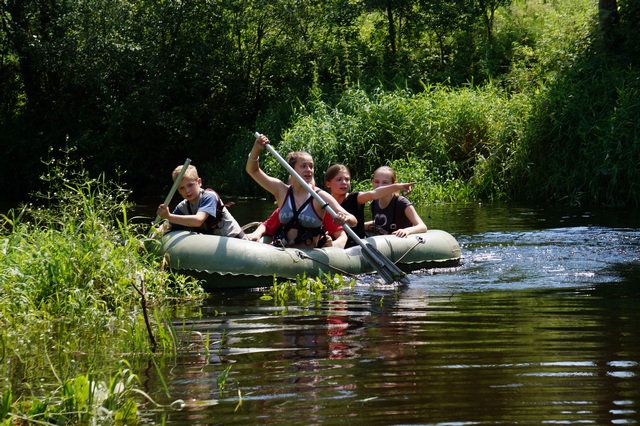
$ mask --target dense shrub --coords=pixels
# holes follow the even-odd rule
[[[396,167],[400,181],[418,181],[413,194],[415,202],[434,201],[463,201],[476,198],[503,199],[508,191],[507,171],[511,166],[517,138],[522,132],[528,112],[526,102],[520,102],[493,86],[453,90],[444,86],[432,86],[425,92],[414,94],[407,90],[391,92],[378,92],[371,96],[358,89],[348,90],[334,106],[317,99],[298,113],[280,141],[277,136],[270,135],[276,149],[283,155],[294,150],[307,150],[313,155],[316,165],[316,182],[324,185],[324,172],[332,163],[343,163],[351,169],[354,188],[370,189],[370,180],[374,170],[383,164]],[[267,173],[286,180],[286,173],[277,162],[265,155],[261,161]],[[252,138],[248,137],[244,149],[248,152]],[[244,168],[246,154],[240,162]]]

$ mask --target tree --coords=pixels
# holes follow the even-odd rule
[[[493,44],[493,30],[495,19],[495,13],[499,7],[503,7],[508,6],[511,2],[511,0],[474,0],[476,11],[482,18],[485,29],[485,35],[487,39],[487,44],[491,47]]]
[[[617,0],[599,0],[598,5],[598,12],[600,28],[604,45],[605,51],[611,51],[616,49],[619,32],[619,25],[620,19],[618,9]]]

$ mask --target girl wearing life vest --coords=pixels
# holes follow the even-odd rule
[[[335,247],[344,248],[348,237],[342,226],[336,224],[330,215],[325,214],[322,227],[326,232],[325,236],[321,236],[317,247]],[[276,208],[268,219],[259,224],[254,231],[246,235],[247,239],[254,241],[261,241],[264,236],[272,243],[277,240],[281,224],[279,217],[280,208]],[[282,245],[277,243],[277,245]]]
[[[320,189],[314,189],[326,204],[322,204],[312,197],[300,183],[294,179],[288,184],[266,174],[259,166],[259,154],[270,141],[266,136],[262,135],[255,141],[247,160],[246,171],[257,183],[274,196],[280,209],[279,214],[280,224],[278,237],[283,247],[313,248],[317,247],[319,237],[325,233],[321,226],[326,212],[324,208],[328,204],[336,214],[334,222],[340,225],[346,224],[354,227],[357,223],[356,218],[345,210],[329,193]],[[310,154],[302,151],[288,153],[287,160],[289,164],[309,186],[313,188],[314,178],[314,163]]]

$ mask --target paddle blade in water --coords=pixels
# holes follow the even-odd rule
[[[388,284],[395,282],[400,282],[404,284],[409,284],[409,281],[404,272],[400,268],[381,253],[373,246],[363,241],[362,249],[363,256],[372,267],[378,271]]]

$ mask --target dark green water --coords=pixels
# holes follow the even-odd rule
[[[363,279],[352,289],[330,294],[319,306],[310,308],[289,306],[286,314],[271,301],[261,299],[264,291],[227,291],[214,294],[200,309],[175,319],[176,328],[189,330],[192,341],[162,371],[171,395],[167,398],[153,369],[149,370],[144,389],[164,404],[182,398],[184,407],[165,416],[152,413],[145,420],[172,425],[212,424],[389,425],[426,424],[637,424],[640,414],[640,223],[638,213],[619,210],[541,209],[528,207],[471,205],[428,208],[421,213],[429,227],[450,231],[462,245],[464,261],[460,268],[412,273],[409,286],[380,288],[373,279]],[[259,219],[272,207],[264,203],[232,210],[242,223]],[[230,367],[222,393],[218,385],[218,376]]]

